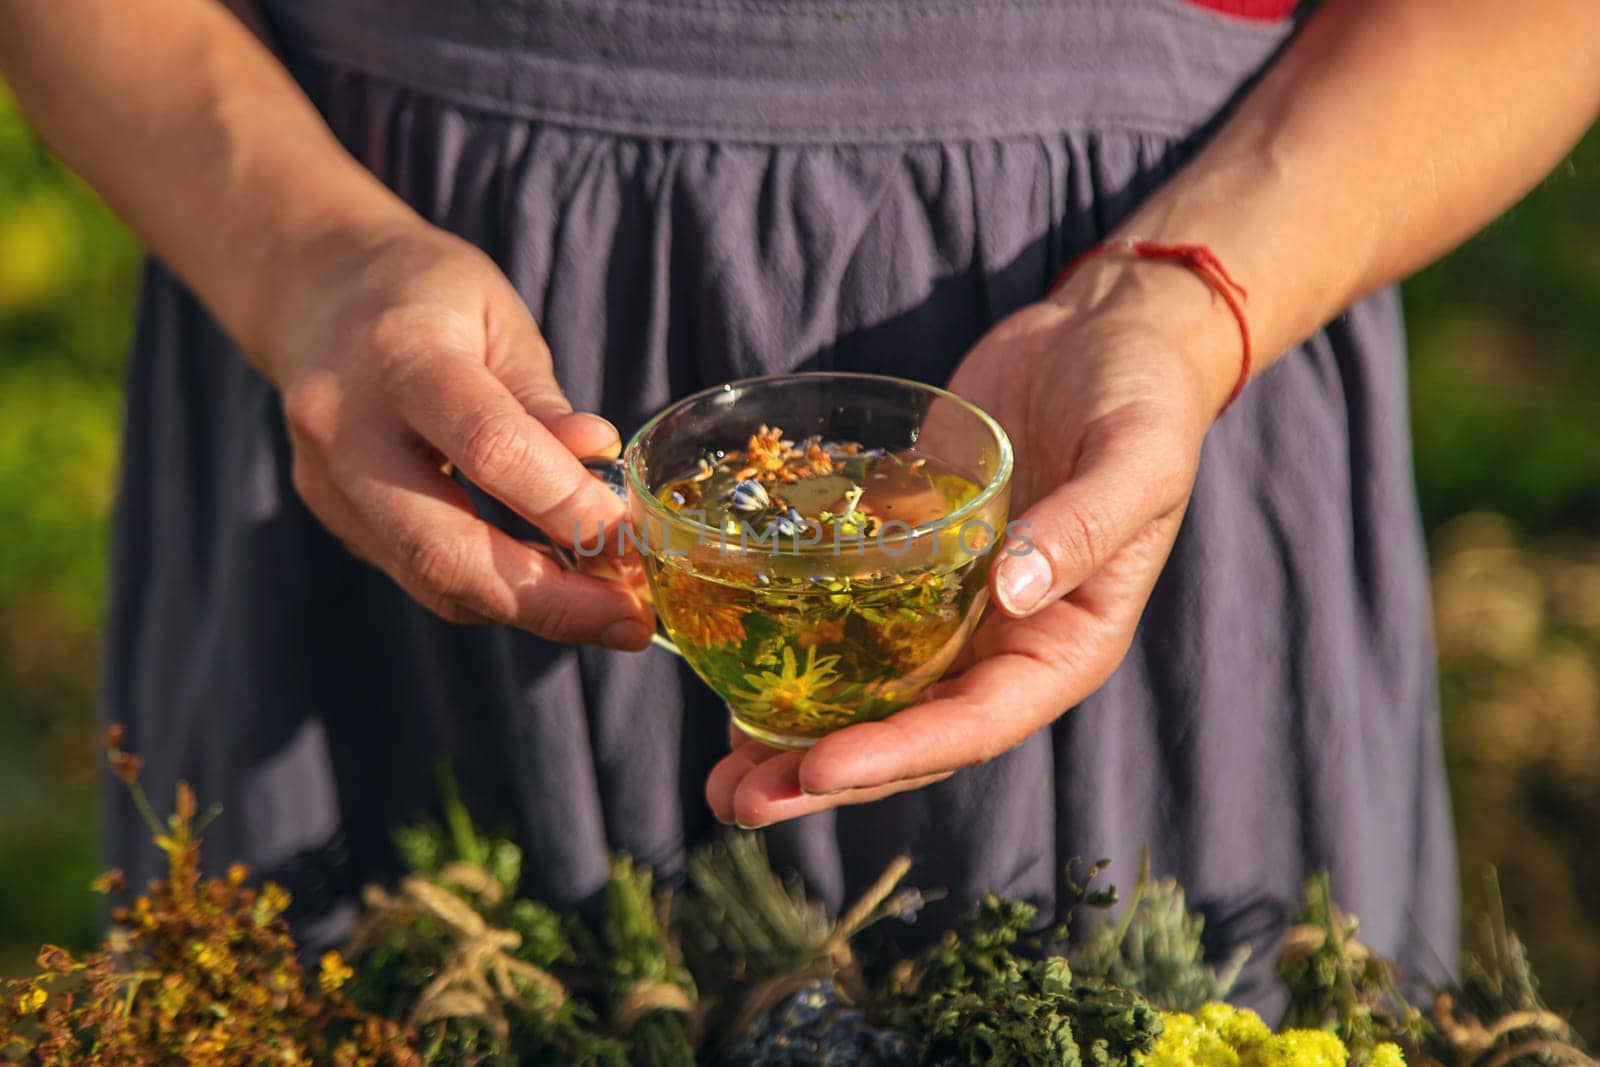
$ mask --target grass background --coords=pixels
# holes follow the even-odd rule
[[[1600,685],[1600,151],[1600,134],[1594,134],[1528,198],[1471,243],[1407,284],[1417,476],[1424,514],[1434,545],[1446,733],[1469,904],[1482,903],[1482,865],[1498,865],[1510,918],[1527,936],[1551,1001],[1600,1035],[1600,903]],[[97,938],[97,899],[86,888],[98,868],[95,800],[99,781],[94,713],[123,362],[140,251],[130,237],[41,146],[0,90],[0,974],[24,969],[42,940],[80,947]]]

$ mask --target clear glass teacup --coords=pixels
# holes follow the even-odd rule
[[[669,641],[703,680],[725,700],[740,730],[773,745],[801,749],[843,726],[882,718],[910,704],[947,669],[972,631],[986,604],[988,573],[1006,534],[1013,455],[1007,437],[993,418],[961,398],[930,385],[874,375],[817,372],[736,381],[680,400],[644,424],[606,475],[627,498],[632,529],[625,534],[642,556],[656,611]]]

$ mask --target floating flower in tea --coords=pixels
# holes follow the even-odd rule
[[[721,499],[732,513],[747,517],[761,514],[771,506],[771,499],[760,482],[753,479],[747,479],[736,482]]]
[[[744,610],[737,604],[710,602],[696,594],[700,583],[708,579],[698,577],[676,561],[660,568],[656,576],[658,590],[657,609],[664,623],[682,651],[686,645],[704,649],[720,646],[737,646],[745,640],[746,632],[743,624]]]
[[[820,699],[820,695],[834,688],[840,680],[836,667],[840,660],[839,655],[818,656],[816,647],[806,648],[804,661],[798,659],[793,648],[785,646],[781,651],[782,661],[779,669],[749,673],[744,676],[744,686],[734,691],[730,699],[737,699],[750,715],[767,727],[776,730],[808,732],[817,729],[844,725],[853,717],[853,709]]]

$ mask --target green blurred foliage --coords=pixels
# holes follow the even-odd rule
[[[1600,533],[1600,244],[1600,132],[1592,131],[1571,156],[1527,198],[1464,247],[1409,282],[1405,290],[1411,345],[1413,417],[1417,474],[1425,517],[1431,530],[1451,516],[1472,510],[1491,510],[1512,517],[1525,531],[1537,533],[1570,526]]]
[[[47,941],[82,947],[96,934],[97,901],[85,888],[98,867],[94,807],[99,785],[93,714],[124,358],[138,269],[138,247],[98,201],[47,154],[0,91],[0,974]],[[1406,286],[1418,482],[1429,531],[1442,528],[1444,564],[1483,547],[1445,520],[1467,511],[1497,511],[1540,544],[1600,544],[1600,243],[1600,133],[1593,133],[1564,165],[1500,222]],[[1589,849],[1600,822],[1600,796],[1585,776],[1555,803],[1538,761],[1511,769],[1484,756],[1519,731],[1519,718],[1551,703],[1550,684],[1569,694],[1600,670],[1600,650],[1536,623],[1555,645],[1530,636],[1522,654],[1535,680],[1525,683],[1482,649],[1445,657],[1445,724],[1470,894],[1482,861],[1503,865],[1512,922],[1527,929],[1535,962],[1549,961],[1552,1003],[1578,1007],[1600,977],[1582,954],[1600,943],[1600,872],[1562,858]],[[1539,553],[1520,548],[1518,559],[1541,574]],[[1596,1033],[1600,1012],[1595,1005],[1583,1019]]]
[[[98,903],[82,889],[98,870],[95,804],[98,784],[93,712],[120,405],[120,384],[138,261],[138,247],[88,190],[51,159],[0,90],[0,965],[45,939],[83,945],[97,932]]]

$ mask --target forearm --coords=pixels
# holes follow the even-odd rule
[[[47,141],[192,288],[248,352],[264,349],[271,295],[306,251],[356,232],[375,235],[413,219],[407,208],[344,151],[282,66],[230,12],[214,0],[80,0],[72,5],[0,0],[0,72]]]
[[[1510,205],[1558,163],[1600,111],[1600,8],[1591,0],[1546,0],[1538,5],[1510,6],[1500,0],[1330,0],[1199,156],[1131,218],[1120,232],[1158,241],[1206,243],[1249,291],[1247,311],[1260,369],[1361,296],[1403,277],[1460,242]],[[1195,338],[1223,396],[1237,371],[1238,335],[1231,319],[1217,302]],[[1180,271],[1165,271],[1161,285],[1187,287],[1190,302],[1207,294]]]

